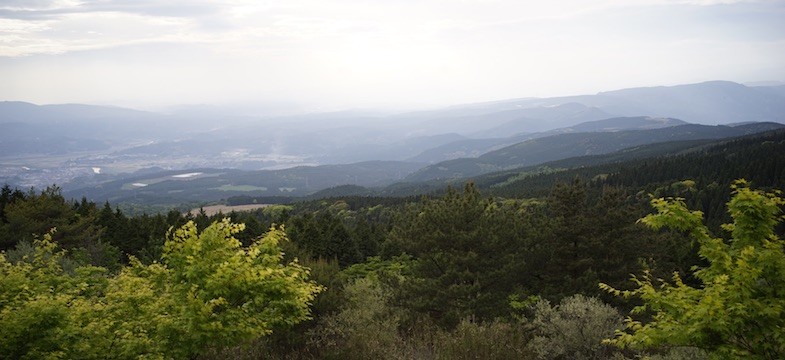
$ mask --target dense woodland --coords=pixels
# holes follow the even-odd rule
[[[533,173],[516,172],[483,177],[420,197],[343,196],[271,206],[251,212],[212,215],[177,212],[129,216],[113,204],[66,200],[58,187],[26,191],[3,186],[0,199],[0,262],[3,268],[0,292],[0,353],[12,358],[77,357],[241,359],[496,358],[568,359],[627,358],[679,359],[739,357],[769,359],[785,357],[785,335],[764,330],[781,328],[785,319],[781,290],[785,277],[779,198],[771,190],[785,188],[785,143],[781,132],[678,155]],[[92,296],[103,310],[111,308],[111,298],[134,302],[142,314],[168,319],[174,314],[202,314],[187,326],[173,321],[167,331],[133,317],[137,327],[103,326],[108,335],[126,331],[116,342],[96,344],[93,350],[61,343],[86,341],[88,335],[72,329],[91,323],[88,317],[73,320],[55,310],[77,304],[64,300],[56,306],[44,301],[60,284],[36,294],[18,275],[20,269],[42,277],[52,270],[75,298]],[[221,263],[216,254],[228,254],[229,264],[247,264],[232,254],[246,248],[244,254],[266,259],[246,266],[268,266],[284,273],[275,285],[281,295],[258,300],[238,285],[237,293],[212,295],[236,300],[203,308],[179,308],[178,299],[202,299],[206,293],[167,285],[201,280],[209,271],[188,261],[202,257]],[[769,299],[729,313],[717,313],[701,291],[712,291],[716,303],[731,290],[748,297]],[[689,329],[691,336],[677,337],[679,317],[668,312],[675,308],[708,309],[703,318],[726,320]],[[163,300],[129,296],[135,284],[145,284]],[[259,305],[258,312],[232,312],[238,299]],[[63,316],[46,318],[47,313],[17,312],[20,302]],[[658,279],[673,279],[670,293],[657,298]],[[719,276],[736,266],[748,266],[738,273],[752,278]],[[243,316],[273,317],[263,324],[241,322]],[[141,331],[150,344],[127,344],[121,339],[136,338]],[[27,289],[29,304],[12,293],[15,287]],[[171,342],[143,349],[161,338]],[[176,327],[200,330],[182,335]],[[634,338],[637,328],[650,340]],[[107,317],[129,315],[118,309]],[[233,274],[241,284],[247,283],[239,272]],[[206,281],[199,290],[218,286]],[[236,245],[223,248],[220,239]],[[635,321],[624,322],[631,310]],[[768,338],[743,338],[759,333]],[[751,185],[733,181],[745,177]]]

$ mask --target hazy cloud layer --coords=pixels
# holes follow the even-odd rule
[[[0,76],[8,81],[0,87],[0,98],[52,102],[76,101],[158,105],[193,102],[293,101],[331,106],[413,103],[446,103],[520,96],[588,92],[627,86],[721,79],[740,81],[785,79],[785,1],[649,0],[568,1],[528,2],[513,0],[438,0],[370,1],[366,0],[208,1],[28,1],[0,1]]]

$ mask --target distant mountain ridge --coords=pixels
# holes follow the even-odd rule
[[[649,87],[618,90],[598,93],[598,97],[607,99],[608,104],[600,108],[622,114],[644,114],[652,116],[667,116],[679,118],[691,122],[706,124],[720,124],[743,121],[770,122],[782,122],[785,118],[785,102],[782,97],[729,81],[711,81],[698,84],[692,84],[667,87]],[[612,105],[610,99],[617,100]]]
[[[571,103],[577,103],[587,107],[594,107],[616,116],[644,116],[677,118],[691,123],[710,124],[719,124],[752,121],[759,122],[785,122],[785,95],[781,86],[750,87],[730,81],[709,81],[700,83],[671,86],[644,87],[632,88],[601,92],[593,95],[584,95],[544,98],[529,98],[513,99],[467,105],[463,107],[482,113],[479,109],[487,113],[518,108],[548,107]]]
[[[785,187],[785,157],[769,155],[785,153],[785,130],[780,129],[738,137],[716,140],[699,140],[653,144],[606,155],[567,159],[545,164],[563,170],[537,174],[534,168],[524,168],[514,171],[484,175],[476,179],[477,185],[496,196],[546,196],[551,190],[554,183],[571,181],[576,177],[613,186],[638,186],[642,184],[667,185],[687,179],[698,181],[698,188],[715,185],[715,191],[727,192],[731,183],[741,177],[756,185],[769,184],[775,188]],[[646,157],[647,152],[655,155]],[[531,175],[525,177],[527,170]]]
[[[668,118],[654,118],[646,116],[640,117],[620,117],[583,122],[573,126],[535,133],[521,134],[503,138],[481,139],[463,139],[432,148],[416,156],[407,159],[407,161],[430,163],[468,157],[478,157],[488,152],[531,139],[565,133],[582,132],[607,132],[612,131],[654,129],[687,124],[683,120]]]
[[[610,118],[615,116],[596,107],[591,107],[576,103],[566,103],[552,106],[524,108],[502,111],[498,113],[494,113],[495,117],[501,114],[514,118],[502,124],[489,129],[472,133],[471,137],[477,138],[498,137],[510,136],[512,134],[529,133],[546,131],[555,128],[567,127],[579,123],[593,121]]]
[[[601,178],[631,167],[672,161],[686,163],[681,158],[702,159],[701,153],[725,153],[725,148],[734,148],[733,153],[744,148],[743,144],[768,145],[781,148],[785,143],[785,128],[729,138],[670,141],[649,144],[627,148],[615,152],[599,155],[591,155],[574,157],[508,170],[492,172],[470,178],[440,179],[418,182],[402,182],[393,184],[383,188],[341,187],[332,188],[313,194],[308,198],[317,198],[321,196],[376,196],[409,197],[443,192],[448,185],[459,186],[468,181],[472,181],[480,188],[495,196],[510,197],[533,197],[546,196],[551,190],[554,183],[571,181],[577,176],[587,180]],[[673,181],[683,180],[692,176],[670,168],[670,174],[647,174],[651,178],[671,177]],[[764,167],[764,173],[770,174],[785,173],[782,160],[775,156],[769,156],[770,162],[779,163],[774,167]],[[741,178],[751,178],[765,175],[760,172],[761,168],[757,167],[758,173],[738,173],[734,175],[724,174],[727,181]],[[707,170],[702,162],[693,167],[691,173],[703,174]],[[744,161],[744,158],[734,158],[734,162]],[[760,163],[760,159],[750,159]],[[769,153],[780,153],[783,151],[775,151]],[[785,177],[780,182],[785,181]]]
[[[783,128],[785,125],[776,123],[757,123],[733,127],[691,124],[657,129],[607,132],[566,133],[529,140],[481,155],[477,158],[465,158],[441,162],[419,170],[407,177],[404,181],[415,182],[439,179],[465,178],[501,170],[532,165],[577,156],[608,153],[634,146],[667,141],[725,138]]]

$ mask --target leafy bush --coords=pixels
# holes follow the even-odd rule
[[[342,311],[324,318],[319,326],[313,333],[312,345],[322,349],[326,358],[347,359],[379,359],[390,358],[400,346],[402,341],[398,333],[399,317],[394,308],[389,305],[390,294],[376,281],[368,277],[355,280],[345,287],[346,306]]]
[[[91,266],[78,266],[71,272],[64,270],[62,263],[67,254],[58,248],[49,235],[33,242],[34,250],[13,262],[0,252],[0,354],[17,359],[62,358],[97,359],[112,358],[191,358],[208,348],[233,345],[269,334],[274,327],[293,324],[308,318],[308,305],[320,287],[307,280],[308,270],[295,263],[283,264],[279,244],[286,237],[282,230],[271,229],[265,237],[244,249],[233,235],[242,230],[244,226],[224,221],[212,224],[199,235],[192,222],[175,231],[164,245],[163,263],[144,265],[135,260],[116,275],[109,277],[107,269]]]
[[[575,295],[564,299],[557,306],[553,306],[546,300],[541,300],[534,305],[534,317],[531,322],[535,329],[536,336],[529,344],[529,348],[541,359],[600,359],[610,357],[614,351],[613,347],[603,344],[603,340],[613,335],[616,330],[622,326],[622,318],[617,310],[596,298],[579,295]]]
[[[497,321],[482,323],[476,323],[465,318],[452,332],[439,332],[435,339],[433,352],[436,359],[485,359],[489,360],[498,359],[517,359],[532,358],[532,353],[527,349],[527,345],[531,338],[530,327],[521,323]]]
[[[633,314],[651,315],[651,320],[645,323],[639,320],[627,319],[627,332],[619,332],[613,343],[621,347],[650,348],[661,346],[690,346],[706,349],[714,358],[785,359],[785,292],[785,242],[776,235],[774,229],[781,220],[781,207],[785,202],[777,192],[768,193],[748,188],[746,182],[741,180],[734,183],[732,199],[726,205],[734,222],[723,225],[723,229],[730,232],[731,238],[726,240],[712,236],[702,221],[702,212],[688,210],[682,198],[654,199],[651,203],[658,212],[641,219],[644,223],[655,229],[667,227],[683,231],[700,245],[699,254],[710,265],[694,269],[694,276],[701,281],[702,286],[694,287],[684,283],[678,273],[674,273],[672,283],[652,279],[649,274],[633,279],[639,286],[631,291],[620,291],[603,284],[606,290],[619,296],[641,298],[644,303],[633,310]]]

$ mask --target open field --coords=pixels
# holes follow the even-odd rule
[[[248,185],[223,185],[215,189],[225,191],[267,191],[267,187],[263,187]]]
[[[266,207],[271,205],[267,204],[248,204],[246,205],[237,205],[233,206],[225,205],[214,205],[202,207],[202,208],[208,216],[214,215],[220,212],[224,214],[228,214],[232,211],[240,212],[238,211],[248,211]],[[196,214],[200,211],[200,208],[191,209],[191,213]]]

